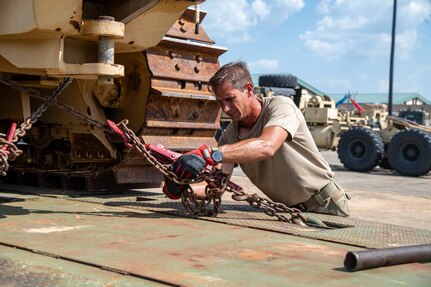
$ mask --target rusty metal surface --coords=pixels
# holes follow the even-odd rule
[[[149,93],[146,111],[145,124],[139,135],[148,143],[159,143],[171,149],[186,151],[203,144],[216,144],[214,137],[216,131],[219,127],[220,109],[208,90],[208,81],[219,67],[218,57],[227,50],[214,46],[204,33],[197,35],[186,33],[178,38],[190,37],[197,41],[187,41],[169,37],[165,37],[156,47],[148,49],[145,53],[151,75],[151,89]],[[185,14],[187,25],[191,25],[189,14],[194,11],[189,10]],[[175,29],[181,30],[180,20],[171,32],[175,34]]]
[[[115,175],[116,183],[122,184],[131,183],[136,183],[140,181],[142,183],[159,182],[159,183],[163,181],[163,177],[161,173],[156,169],[152,166],[147,165],[147,166],[143,165],[139,166],[124,166],[120,165],[115,167]]]
[[[210,46],[206,46],[194,44],[187,42],[175,41],[166,39],[158,46],[148,49],[146,52],[149,62],[149,67],[155,77],[159,77],[175,79],[181,79],[200,82],[207,82],[210,78],[217,70],[219,66],[217,60],[219,55],[223,52],[216,50],[216,55],[213,54],[215,49]]]
[[[95,136],[91,134],[79,133],[70,133],[70,141],[71,147],[70,154],[70,158],[72,162],[83,162],[100,163],[113,161],[113,160],[108,149],[100,143],[100,142]]]
[[[192,128],[199,129],[216,129],[218,125],[217,121],[219,113],[219,105],[213,100],[188,99],[173,97],[166,97],[154,95],[149,98],[146,123],[147,128],[157,127],[170,128],[183,128],[188,129]]]
[[[215,43],[214,40],[210,39],[202,27],[199,27],[199,34],[195,34],[195,13],[196,13],[194,9],[187,9],[183,14],[179,20],[173,25],[166,35],[172,37],[186,39],[191,39],[213,44]],[[199,16],[201,24],[206,15],[206,12],[200,11]]]
[[[71,287],[92,286],[96,287],[113,286],[124,287],[129,286],[166,286],[166,285],[139,278],[134,277],[103,270],[99,268],[78,263],[45,256],[11,247],[4,246],[0,246],[0,286],[36,287],[51,286]]]
[[[298,286],[394,286],[394,283],[410,286],[426,286],[431,280],[430,265],[416,263],[351,273],[344,271],[342,262],[347,251],[360,249],[349,246],[283,234],[200,220],[196,220],[141,210],[135,210],[118,206],[111,206],[66,200],[62,199],[42,198],[36,200],[0,204],[0,213],[6,216],[0,220],[1,246],[15,246],[20,250],[37,252],[37,254],[47,256],[47,261],[51,261],[52,256],[56,256],[60,267],[65,261],[94,266],[104,269],[140,276],[152,281],[163,282],[167,285],[198,286],[283,286],[292,284]],[[74,271],[65,269],[66,278],[73,276]],[[90,271],[91,278],[99,278],[99,274]],[[86,271],[77,271],[82,277],[88,277]],[[24,269],[31,272],[32,265]],[[145,287],[146,280],[140,284]]]
[[[260,212],[246,204],[234,201],[222,201],[221,210],[217,217],[200,217],[199,219],[265,230],[272,231],[316,239],[340,243],[367,248],[380,248],[431,243],[431,231],[413,228],[368,221],[347,217],[341,217],[319,214],[310,214],[320,219],[334,229],[325,229],[300,226],[277,221]],[[81,200],[89,202],[128,207],[136,209],[147,210],[165,213],[187,217],[190,217],[184,209],[180,201],[172,201],[161,195],[153,194],[148,194],[140,197],[141,201],[137,201],[135,197],[129,197],[117,198],[113,197],[101,198],[87,197],[73,200]]]

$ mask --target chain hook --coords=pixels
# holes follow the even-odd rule
[[[7,134],[6,139],[7,142],[12,142],[12,141],[14,137],[15,132],[17,125],[16,123],[12,123],[12,124]],[[9,154],[9,151],[7,151],[8,145],[6,142],[5,145],[1,147],[1,150],[8,154]]]
[[[133,145],[129,143],[129,141],[123,131],[112,121],[108,119],[107,118],[106,123],[111,130],[118,135],[123,139],[123,143],[124,143],[126,147],[131,148]]]

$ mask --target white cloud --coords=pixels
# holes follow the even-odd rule
[[[398,13],[397,21],[399,18],[399,26],[404,29],[408,29],[414,27],[427,20],[431,19],[431,2],[426,0],[413,0],[408,3],[402,7]]]
[[[271,60],[264,59],[248,63],[249,68],[252,73],[266,73],[277,72],[279,68],[279,64],[277,60]]]
[[[247,32],[245,32],[241,34],[237,34],[234,36],[228,36],[226,39],[226,43],[229,44],[235,44],[240,43],[251,42],[252,40],[252,36]]]
[[[246,30],[253,25],[253,19],[252,19],[250,6],[246,0],[237,0],[233,1],[225,0],[220,0],[216,1],[207,1],[203,3],[201,9],[211,11],[211,13],[208,13],[204,21],[206,30],[214,30],[215,32],[219,32],[219,34]]]
[[[341,49],[341,46],[335,45],[333,45],[327,42],[322,41],[318,39],[307,39],[305,43],[306,45],[314,54],[331,59],[341,57],[343,54],[343,49]],[[337,53],[337,51],[342,53]]]
[[[267,3],[262,0],[256,0],[251,4],[251,8],[253,12],[257,15],[260,20],[264,20],[269,14],[270,12],[270,8]]]
[[[287,19],[290,15],[301,10],[305,5],[303,0],[275,0],[274,3],[272,11],[274,13],[277,15],[279,12],[282,16],[282,20],[283,20]]]
[[[315,29],[307,31],[300,36],[306,48],[316,55],[332,60],[337,59],[345,55],[362,57],[372,61],[374,56],[388,55],[390,48],[393,4],[392,0],[369,1],[365,0],[348,1],[336,0],[321,0],[316,9],[323,15],[316,23]],[[408,59],[411,53],[418,45],[419,38],[416,30],[420,24],[430,19],[431,15],[431,4],[429,0],[402,0],[398,2],[397,29],[397,41],[396,56],[402,59]]]
[[[231,39],[240,35],[252,35],[254,27],[266,23],[270,23],[273,25],[279,25],[289,17],[290,15],[299,11],[304,7],[304,0],[276,0],[272,1],[256,0],[216,0],[203,2],[200,9],[211,12],[206,15],[204,26],[210,35],[219,39]],[[247,38],[247,41],[251,41],[255,36]]]
[[[327,14],[330,12],[331,6],[330,8],[331,0],[321,0],[317,6],[317,11],[323,14]]]

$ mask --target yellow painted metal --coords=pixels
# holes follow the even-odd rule
[[[2,37],[21,39],[25,38],[29,39],[46,38],[51,38],[58,34],[79,35],[80,33],[73,24],[78,23],[82,20],[82,0],[2,0],[0,3],[0,36]]]
[[[103,124],[107,118],[117,123],[127,118],[129,128],[150,143],[160,143],[175,150],[186,151],[204,144],[215,145],[214,135],[219,125],[220,109],[208,90],[208,82],[219,66],[218,58],[227,49],[215,46],[202,27],[197,35],[193,30],[196,10],[187,8],[202,1],[175,0],[97,1],[51,1],[25,0],[0,2],[0,25],[5,24],[0,29],[0,73],[21,84],[36,89],[43,97],[48,97],[53,93],[57,78],[71,77],[75,80],[58,96],[57,103],[73,107],[75,113],[56,107],[49,107],[28,132],[25,139],[30,143],[26,159],[16,164],[15,168],[32,168],[34,163],[56,169],[55,158],[65,158],[75,171],[85,164],[87,169],[101,168],[116,171],[115,165],[121,165],[122,174],[115,174],[117,181],[131,183],[151,179],[161,180],[151,174],[141,175],[146,169],[143,159],[140,166],[128,165],[132,156],[122,149],[121,139],[95,127],[76,113],[85,114],[95,121]],[[32,98],[26,103],[20,101],[20,93],[0,84],[0,101],[11,98],[4,110],[0,106],[0,119],[7,124],[0,127],[0,132],[6,132],[9,123],[22,121],[37,109],[43,102]],[[206,13],[200,12],[200,22]]]
[[[81,30],[81,35],[98,36],[108,36],[113,38],[117,38],[119,39],[124,38],[125,30],[124,23],[114,21],[106,20],[102,20],[88,20],[84,21]]]
[[[315,142],[318,147],[322,147],[330,149],[333,148],[334,139],[335,135],[332,129],[332,125],[309,125],[308,127],[312,135]]]
[[[122,9],[115,9],[106,4],[105,10],[112,12],[114,17],[118,15],[123,22],[96,19],[84,20],[86,13],[90,15],[98,6],[82,0],[5,0],[0,2],[0,71],[15,73],[46,75],[57,77],[71,76],[75,78],[93,79],[100,75],[107,76],[119,77],[124,75],[124,66],[114,64],[98,63],[97,57],[89,55],[89,51],[97,50],[98,37],[106,36],[116,40],[116,52],[127,52],[142,51],[157,44],[169,30],[173,24],[189,6],[201,1],[135,1],[131,4],[118,7]],[[131,10],[126,10],[125,6],[133,6]]]
[[[204,1],[171,0],[168,1],[160,1],[153,7],[125,23],[125,28],[127,32],[124,39],[117,42],[118,46],[116,51],[120,53],[126,52],[141,51],[157,45],[165,34],[169,31],[173,24],[180,18],[183,12],[190,6]]]
[[[338,109],[334,108],[327,108],[309,107],[305,107],[304,111],[304,115],[308,123],[309,122],[323,124],[329,124],[338,119]]]

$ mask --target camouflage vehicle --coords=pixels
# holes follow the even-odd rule
[[[336,103],[329,97],[324,95],[312,94],[297,82],[296,77],[289,75],[265,75],[260,77],[257,93],[263,96],[279,95],[292,97],[297,105],[303,112],[310,130],[317,145],[321,149],[328,149],[337,150],[340,159],[346,168],[353,171],[367,172],[379,165],[384,168],[393,169],[402,175],[411,176],[421,176],[427,174],[431,169],[431,128],[403,118],[388,115],[384,106],[380,105],[365,105],[361,107],[356,102],[357,111],[343,111],[336,107]]]
[[[430,120],[431,118],[429,113],[419,109],[414,110],[410,109],[403,109],[398,111],[398,117],[412,121],[425,126],[430,126]]]

